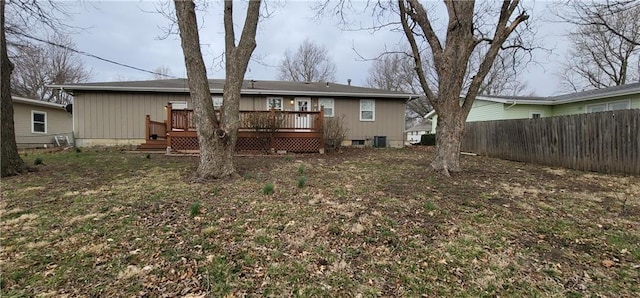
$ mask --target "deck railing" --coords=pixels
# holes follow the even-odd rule
[[[308,112],[271,110],[267,111],[248,111],[244,110],[239,113],[240,126],[239,129],[246,131],[298,131],[317,132],[322,130],[323,120],[323,111]],[[172,120],[167,125],[167,131],[196,131],[196,127],[194,117],[194,111],[190,109],[178,110],[173,110],[169,104],[167,108],[168,113],[167,117]],[[216,112],[219,117],[220,113],[218,109]]]
[[[166,121],[161,122],[155,121],[150,120],[150,115],[146,115],[146,140],[165,139],[166,137],[167,130],[166,129],[167,126]]]

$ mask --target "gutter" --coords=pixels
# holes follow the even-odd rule
[[[413,95],[404,93],[398,94],[371,93],[349,92],[314,91],[271,90],[261,89],[242,89],[240,94],[247,95],[283,95],[300,96],[304,95],[309,96],[334,96],[370,98],[405,98],[409,95],[410,99]],[[94,86],[66,85],[45,85],[49,88],[67,89],[67,92],[80,91],[98,91],[139,92],[154,92],[177,93],[187,93],[189,92],[188,88],[178,88],[164,87],[160,88],[156,87],[129,87],[107,86],[102,86],[98,87]],[[220,89],[210,89],[210,94],[222,94],[224,90]]]

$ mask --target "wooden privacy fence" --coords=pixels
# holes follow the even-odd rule
[[[504,159],[584,170],[608,173],[617,173],[640,174],[640,109],[634,109],[544,118],[491,121],[466,123],[465,131],[461,150]]]

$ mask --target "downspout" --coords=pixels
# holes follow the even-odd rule
[[[516,105],[516,103],[514,100],[513,103],[509,106],[506,108],[505,107],[505,111],[509,110],[511,108]]]

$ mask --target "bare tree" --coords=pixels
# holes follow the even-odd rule
[[[286,51],[284,59],[280,62],[278,79],[281,80],[307,82],[312,82],[335,81],[335,76],[336,68],[335,64],[325,48],[307,39],[298,48],[294,55],[290,51]]]
[[[587,7],[583,2],[574,2],[572,9],[586,13],[575,31],[571,33],[570,38],[572,48],[568,55],[562,71],[559,75],[561,77],[564,89],[568,91],[582,91],[588,89],[597,89],[620,85],[640,79],[639,75],[640,51],[640,6],[632,6],[625,10],[608,11],[611,6],[597,3]]]
[[[173,77],[171,73],[171,71],[169,67],[163,65],[158,67],[154,70],[153,79],[157,80],[161,80],[168,79]]]
[[[629,11],[636,11],[640,6],[640,2],[633,0],[590,0],[588,1],[574,1],[560,2],[553,5],[558,17],[566,22],[576,25],[581,26],[597,27],[601,31],[607,31],[631,44],[640,45],[640,41],[627,31],[628,27],[621,27],[617,24],[611,22],[615,15]]]
[[[175,0],[176,13],[187,72],[189,87],[193,104],[200,148],[200,162],[195,176],[199,180],[218,179],[236,175],[233,160],[233,154],[237,138],[237,133],[239,125],[239,103],[241,95],[241,88],[251,55],[256,46],[255,38],[260,11],[261,1],[249,1],[244,26],[238,43],[236,46],[233,18],[233,2],[229,0],[224,1],[225,53],[226,76],[223,94],[222,114],[217,118],[212,102],[204,63],[200,49],[199,36],[195,10],[195,3],[191,1]]]
[[[438,35],[431,22],[433,17],[418,0],[398,0],[400,16],[402,27],[412,49],[416,72],[425,95],[436,111],[438,116],[437,142],[435,155],[430,167],[436,170],[441,170],[447,177],[451,171],[455,172],[460,171],[459,154],[466,119],[474,101],[487,75],[490,71],[499,52],[504,48],[522,47],[522,39],[516,38],[506,42],[519,25],[527,21],[529,16],[520,6],[520,0],[504,0],[496,11],[491,7],[492,3],[485,3],[476,7],[475,1],[445,1],[448,17],[446,31]],[[438,79],[437,90],[428,84],[425,73],[421,53],[425,44],[431,54],[433,67]],[[480,51],[481,58],[476,71],[470,75],[468,65],[475,51]],[[465,77],[470,77],[469,85],[465,88]],[[491,19],[497,16],[497,20]]]
[[[15,67],[12,77],[13,94],[25,97],[63,104],[70,103],[72,99],[71,95],[44,87],[51,84],[77,83],[86,81],[90,79],[91,73],[85,66],[77,54],[71,50],[75,45],[69,37],[59,34],[54,39],[56,43],[42,45],[30,44],[24,45],[16,48],[13,59]]]
[[[20,174],[27,171],[26,165],[17,152],[17,146],[15,136],[13,108],[11,93],[10,78],[13,66],[9,59],[7,52],[7,45],[5,31],[5,0],[1,0],[0,7],[0,67],[1,111],[1,144],[0,175],[2,177]]]

